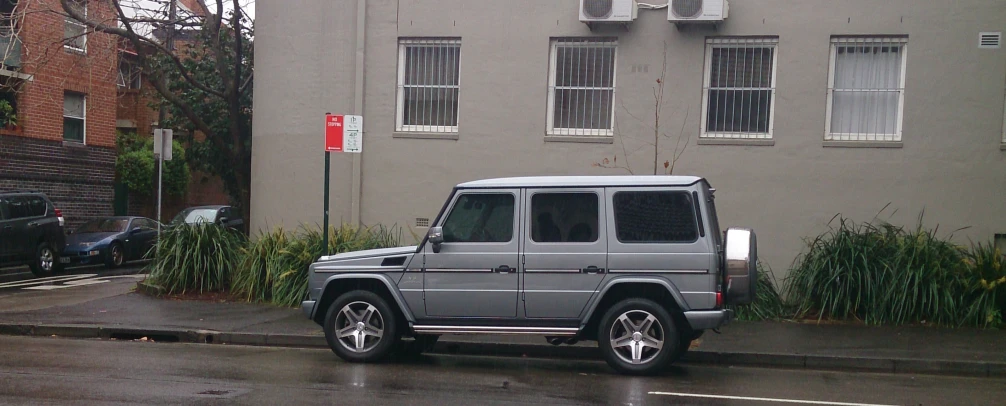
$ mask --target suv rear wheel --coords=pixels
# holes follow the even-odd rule
[[[679,341],[679,334],[669,313],[662,307],[651,300],[634,298],[621,301],[610,308],[601,319],[598,335],[598,345],[605,359],[610,366],[621,373],[637,375],[651,375],[661,371],[678,351]]]
[[[58,256],[49,243],[43,242],[36,247],[36,251],[32,261],[29,265],[31,272],[37,277],[46,277],[51,276],[61,268],[58,262]]]
[[[333,352],[341,358],[349,362],[371,362],[378,361],[386,357],[394,347],[398,339],[396,314],[382,297],[368,291],[357,290],[345,293],[335,300],[327,313],[324,326],[326,339]]]

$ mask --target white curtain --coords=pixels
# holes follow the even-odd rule
[[[886,139],[878,136],[896,134],[898,123],[898,111],[901,77],[901,44],[872,44],[851,46],[839,45],[836,54],[831,126],[831,134],[859,134],[863,136],[854,138],[863,140]]]

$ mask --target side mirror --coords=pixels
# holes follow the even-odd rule
[[[432,248],[434,253],[439,253],[441,249],[441,245],[444,240],[443,235],[443,231],[441,227],[431,227],[427,235],[428,241],[432,244]]]
[[[229,220],[229,218],[227,217],[220,217],[218,221],[219,221],[220,224],[227,224],[227,223]]]

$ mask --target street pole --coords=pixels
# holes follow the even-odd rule
[[[171,0],[169,4],[166,38],[166,45],[169,52],[174,51],[174,26],[177,13],[177,0]],[[158,182],[156,220],[158,224],[157,236],[159,241],[161,234],[161,206],[162,194],[163,150],[155,161],[158,167]],[[158,128],[164,129],[163,123],[166,118],[166,109],[162,100],[158,113]],[[163,78],[164,87],[167,88],[167,79]],[[155,258],[158,252],[155,249]]]
[[[330,176],[330,152],[326,150],[325,155],[324,191],[324,200],[323,233],[323,248],[322,255],[328,255],[329,251],[329,204],[330,196],[329,198]]]

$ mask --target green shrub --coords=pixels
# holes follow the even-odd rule
[[[1006,268],[1002,252],[990,244],[980,243],[971,247],[964,260],[967,265],[967,270],[964,276],[965,298],[967,305],[962,323],[981,327],[996,327],[1001,325],[1003,312],[1006,308]]]
[[[238,263],[238,255],[246,240],[242,234],[231,229],[213,224],[202,224],[196,225],[180,224],[163,232],[156,246],[157,254],[153,262],[149,277],[152,282],[163,288],[170,294],[174,293],[224,291],[229,287],[230,274]]]
[[[118,154],[116,161],[116,178],[126,185],[130,191],[147,196],[153,194],[156,188],[157,175],[153,150],[153,138],[149,136],[141,136],[132,132],[117,132],[116,139]],[[186,152],[179,140],[173,140],[173,152],[172,160],[164,162],[162,183],[166,193],[173,196],[182,196],[187,190],[191,175],[189,167],[186,161]]]
[[[756,296],[753,302],[747,305],[732,306],[728,306],[736,311],[736,320],[749,321],[778,320],[790,317],[792,314],[791,308],[781,295],[779,290],[776,286],[774,274],[770,267],[764,266],[759,260],[758,267],[758,273],[756,289]]]
[[[966,325],[990,326],[998,322],[980,322],[980,320],[995,320],[997,313],[991,311],[997,289],[982,295],[977,288],[983,278],[966,259],[975,255],[943,238],[937,237],[937,229],[929,230],[922,227],[922,215],[915,229],[909,230],[883,222],[858,224],[836,215],[839,224],[810,242],[808,252],[797,259],[788,279],[787,292],[796,305],[798,316],[839,319],[858,319],[870,324],[900,324],[926,322],[944,325]],[[979,299],[989,301],[984,306],[976,303]]]
[[[277,227],[271,232],[262,234],[246,248],[242,250],[242,260],[233,281],[233,292],[248,300],[269,302],[285,306],[296,306],[306,298],[308,286],[308,267],[323,254],[321,227],[308,227],[302,226],[294,234]],[[330,227],[329,234],[329,253],[332,254],[369,249],[395,247],[400,244],[400,234],[395,234],[394,230],[379,226],[367,228],[344,225],[338,228]]]

